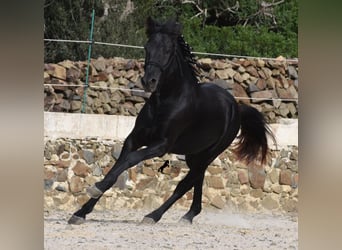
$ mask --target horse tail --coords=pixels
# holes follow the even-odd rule
[[[267,134],[272,140],[276,145],[276,141],[274,135],[267,124],[263,115],[256,108],[243,104],[239,104],[240,121],[240,133],[237,137],[237,142],[233,151],[239,160],[247,163],[250,163],[259,158],[262,164],[266,163],[267,154],[268,156],[269,149],[267,141]]]

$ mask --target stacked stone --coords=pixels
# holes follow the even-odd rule
[[[265,167],[247,166],[236,161],[228,148],[211,163],[207,170],[203,187],[203,207],[212,206],[221,209],[227,206],[242,210],[254,211],[267,210],[289,212],[297,212],[298,194],[298,150],[295,146],[279,151],[273,151],[272,156]],[[89,199],[85,191],[87,187],[102,179],[111,168],[118,158],[122,147],[122,142],[100,141],[96,138],[74,139],[61,138],[54,140],[46,140],[44,154],[44,171],[45,209],[53,209],[74,210]],[[162,204],[172,193],[179,181],[187,174],[188,170],[183,157],[176,155],[167,155],[162,158],[154,158],[143,162],[124,172],[113,187],[107,191],[96,206],[96,210],[119,208],[144,208],[153,209]],[[193,193],[192,189],[176,203],[174,207],[187,208],[191,205]],[[165,160],[170,160],[170,166],[164,169],[164,173],[158,172],[158,168],[163,164]]]
[[[267,121],[276,123],[279,118],[298,118],[298,63],[287,61],[282,57],[275,60],[247,59],[215,59],[204,58],[198,60],[198,67],[200,74],[200,82],[213,82],[231,92],[239,101],[253,105],[265,114]],[[140,80],[144,73],[144,60],[114,58],[106,59],[101,57],[91,60],[89,71],[89,87],[86,94],[86,113],[128,115],[137,116],[149,94],[144,92]],[[81,112],[84,95],[84,90],[87,62],[72,62],[67,60],[56,64],[44,64],[44,111],[77,113]]]

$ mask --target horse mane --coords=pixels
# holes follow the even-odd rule
[[[198,81],[197,78],[198,78],[200,74],[199,70],[197,66],[197,61],[193,53],[192,54],[192,49],[189,45],[189,44],[185,42],[183,35],[179,35],[177,40],[183,56],[189,67],[194,78]]]
[[[192,54],[192,49],[189,45],[189,44],[185,42],[184,37],[181,33],[182,27],[182,25],[175,20],[172,19],[167,21],[164,23],[159,22],[154,20],[150,17],[148,17],[146,23],[146,31],[147,37],[150,37],[152,34],[157,33],[163,33],[172,36],[177,39],[178,44],[181,49],[181,52],[183,56],[185,61],[188,65],[190,69],[193,76],[196,80],[198,82],[198,78],[200,74],[200,73],[197,66],[197,61],[193,53]]]

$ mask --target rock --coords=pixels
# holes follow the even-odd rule
[[[72,68],[67,69],[66,72],[66,80],[69,82],[77,82],[81,77],[81,73],[80,69],[77,69],[72,67]]]
[[[258,82],[255,84],[259,90],[264,90],[265,89],[267,85],[265,80],[260,78],[256,81]]]
[[[270,179],[272,183],[279,183],[279,176],[280,170],[275,168],[273,168],[269,174]]]
[[[251,186],[255,189],[261,188],[265,185],[264,184],[266,178],[266,174],[262,166],[249,166],[248,171],[249,179]]]
[[[102,173],[103,175],[107,175],[108,173],[112,168],[112,166],[104,166],[106,167],[102,167]]]
[[[292,172],[289,170],[281,170],[280,174],[279,183],[283,185],[291,185],[292,183]]]
[[[78,176],[72,176],[69,182],[69,187],[71,192],[74,193],[78,193],[82,191],[83,189],[83,180]]]
[[[73,171],[76,176],[85,177],[91,172],[90,169],[87,165],[80,161],[77,161],[76,165],[73,167]]]
[[[44,179],[44,190],[48,190],[51,189],[52,185],[54,184],[54,180],[52,179]]]
[[[212,60],[209,58],[201,58],[197,60],[198,63],[201,67],[202,68],[205,70],[207,70],[211,69]]]
[[[95,176],[102,176],[102,168],[97,165],[95,165],[92,169],[92,175]]]
[[[104,154],[102,158],[97,161],[98,166],[102,168],[110,166],[110,168],[112,164],[111,163],[111,157],[103,152],[104,153],[100,153],[100,154]]]
[[[245,184],[249,183],[248,174],[248,172],[244,170],[239,170],[238,172],[238,176],[240,184]]]
[[[224,171],[223,170],[221,167],[209,165],[208,169],[207,169],[210,174],[213,175],[220,174]]]
[[[240,65],[237,69],[238,72],[241,73],[241,74],[246,72],[246,71],[245,67],[241,66]]]
[[[147,188],[151,183],[153,180],[153,178],[149,177],[150,178],[146,178],[142,179],[137,183],[136,188],[138,190],[143,190]]]
[[[260,91],[251,93],[252,101],[252,103],[258,103],[273,98],[273,94],[272,91],[268,90],[263,90],[265,91]]]
[[[213,162],[212,161],[210,165],[220,167],[222,166],[222,163],[220,159],[218,158],[220,157],[216,157]]]
[[[92,65],[94,66],[97,71],[105,71],[106,67],[106,63],[104,58],[102,57],[101,57],[96,60],[92,61]]]
[[[116,160],[118,159],[121,153],[122,148],[122,144],[117,143],[113,145],[112,152],[112,157]]]
[[[265,209],[269,210],[273,210],[278,208],[279,206],[279,204],[272,196],[268,195],[266,196],[262,199],[260,203]]]
[[[214,67],[214,68],[219,70],[228,68],[230,65],[224,61],[222,60],[214,60],[212,63],[212,67]]]
[[[221,197],[222,196],[216,195],[210,202],[211,205],[219,209],[223,209],[225,204],[225,203]]]
[[[299,174],[294,174],[291,185],[292,188],[298,188],[299,178]]]
[[[97,181],[97,180],[94,176],[90,175],[89,175],[87,176],[86,176],[84,180],[85,180],[85,181],[89,186],[93,186]]]
[[[272,189],[272,185],[273,185],[270,179],[271,178],[266,178],[265,181],[263,188],[263,191],[267,193],[271,193],[273,191]]]
[[[277,194],[278,194],[282,193],[283,189],[281,185],[277,184],[273,184],[272,187],[272,191]]]
[[[294,104],[295,103],[290,102],[292,103],[288,103],[287,106],[288,109],[291,115],[291,117],[296,117],[297,113],[297,109]]]
[[[145,167],[145,165],[142,169],[142,173],[148,176],[153,177],[155,176],[155,172],[149,167]]]
[[[106,104],[111,102],[111,99],[107,91],[102,91],[104,92],[100,92],[98,97],[101,103],[105,103]]]
[[[246,72],[247,72],[251,75],[258,78],[259,76],[258,72],[254,66],[249,66],[246,68]]]
[[[241,76],[243,82],[245,82],[250,78],[250,74],[245,72],[245,74],[244,72]]]
[[[294,85],[291,85],[288,89],[288,91],[290,94],[292,98],[297,99],[298,99],[298,93]]]
[[[63,169],[59,169],[57,170],[57,174],[56,181],[59,182],[63,182],[67,181],[67,170]]]
[[[70,198],[70,195],[65,192],[59,192],[58,195],[54,196],[53,199],[55,206],[57,206],[62,205],[68,202]]]
[[[144,208],[149,209],[153,209],[160,206],[162,202],[161,198],[160,198],[153,194],[148,194],[145,198],[143,202],[144,204]]]
[[[58,184],[57,185],[55,188],[55,190],[62,192],[69,192],[69,190],[67,182],[62,182]]]
[[[262,68],[265,66],[265,61],[261,59],[256,59],[256,66]]]
[[[238,72],[237,71],[233,78],[234,78],[234,81],[235,79],[238,83],[242,83],[244,80],[240,73]]]
[[[229,86],[227,82],[227,81],[220,79],[215,79],[214,78],[213,83],[219,86],[224,89],[228,89],[229,88],[233,86]]]
[[[222,80],[228,79],[229,77],[227,70],[216,70],[216,72],[215,72],[217,77]]]
[[[263,190],[260,188],[256,189],[251,189],[250,191],[250,195],[255,198],[262,198],[264,195]]]
[[[93,164],[95,162],[94,153],[93,151],[89,150],[82,150],[81,152],[84,160],[85,160],[87,164]]]
[[[251,93],[260,91],[258,87],[254,84],[249,84],[247,89],[248,93]]]
[[[288,67],[288,73],[290,78],[293,79],[298,79],[298,75],[297,71],[294,66],[290,65]]]
[[[71,100],[71,109],[72,111],[76,111],[80,110],[82,106],[82,102],[81,101],[77,101],[73,100],[72,102]]]
[[[292,199],[284,199],[282,202],[282,207],[284,211],[289,212],[297,212],[298,210],[298,202]]]
[[[49,68],[48,72],[51,76],[62,80],[66,80],[66,68],[64,68],[64,67],[57,64],[49,64]]]
[[[217,176],[209,176],[208,179],[208,186],[216,189],[223,189],[224,187],[224,185],[221,177]]]
[[[69,111],[71,107],[70,102],[64,99],[62,99],[61,103],[59,105],[60,108],[64,110]]]
[[[242,86],[236,83],[233,86],[233,94],[235,98],[236,98],[240,101],[244,103],[249,104],[250,102],[249,96],[248,96],[246,92]],[[239,99],[237,98],[241,98],[242,99]]]
[[[287,116],[290,112],[287,105],[285,103],[281,103],[278,110],[280,115],[283,117],[287,117]]]
[[[104,81],[99,81],[97,82],[96,82],[94,86],[98,87],[99,90],[107,90],[108,86],[108,83]],[[100,92],[100,94],[103,93],[104,92]],[[100,96],[99,94],[99,99],[100,97]]]
[[[135,167],[133,167],[128,170],[129,176],[129,180],[133,181],[135,184],[137,181],[137,172]]]
[[[117,187],[122,190],[125,189],[126,189],[126,184],[128,180],[129,176],[129,175],[128,171],[124,171],[122,174],[121,173],[117,179],[116,184],[115,182],[114,187]]]

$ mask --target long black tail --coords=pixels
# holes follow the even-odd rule
[[[247,163],[247,164],[259,158],[260,156],[261,163],[264,164],[266,160],[269,149],[267,141],[267,134],[272,140],[276,145],[276,141],[274,135],[268,126],[262,113],[253,107],[242,104],[240,104],[239,108],[241,120],[241,128],[240,133],[237,138],[237,142],[233,150],[239,160]]]

